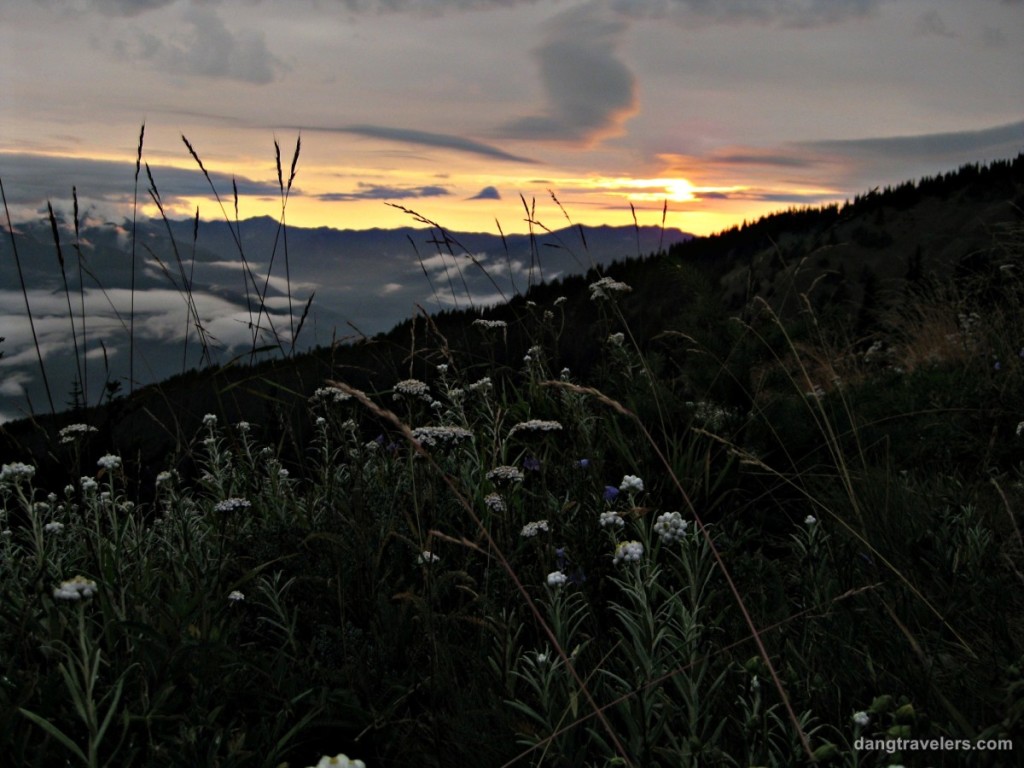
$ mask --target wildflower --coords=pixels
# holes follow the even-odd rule
[[[427,550],[425,550],[417,556],[417,564],[422,565],[429,565],[440,560],[439,556]]]
[[[548,657],[548,653],[538,652],[535,657],[535,660],[538,665],[543,665],[547,663]]]
[[[97,462],[98,466],[109,471],[116,469],[121,466],[121,460],[119,456],[108,454],[101,457]]]
[[[247,509],[251,507],[251,502],[243,498],[233,497],[217,502],[213,510],[220,513],[228,513],[243,509]]]
[[[449,366],[446,364],[438,364],[436,367],[437,372],[441,375],[443,375],[447,373]]]
[[[635,540],[626,542],[622,542],[617,545],[613,558],[613,563],[617,564],[623,561],[630,562],[637,562],[643,554],[644,549],[642,543]]]
[[[492,512],[501,513],[505,512],[507,509],[506,503],[503,497],[497,493],[491,493],[484,497],[485,506]]]
[[[523,459],[523,466],[525,470],[532,471],[539,471],[541,468],[541,461],[535,457],[530,456]]]
[[[204,415],[202,422],[204,426],[211,428],[215,427],[217,423],[217,418],[214,414],[208,413]]]
[[[664,542],[668,544],[682,540],[687,530],[689,523],[683,519],[680,513],[676,511],[662,514],[658,518],[654,525],[654,530]]]
[[[603,499],[606,501],[613,501],[619,494],[619,489],[613,486],[605,486],[603,494]]]
[[[474,433],[466,428],[446,426],[426,426],[413,429],[413,435],[423,446],[430,447],[454,445],[462,441],[472,439]]]
[[[325,418],[321,416],[316,418],[315,423],[314,421],[316,427],[325,427],[327,422]]]
[[[858,726],[863,728],[869,724],[870,720],[870,716],[866,712],[862,711],[857,711],[852,717],[853,722]]]
[[[342,768],[366,768],[365,764],[362,760],[349,758],[344,754],[339,754],[335,756],[323,756],[315,766],[311,766],[308,768],[329,768],[333,767]]]
[[[60,522],[55,521],[48,523],[44,526],[43,530],[48,533],[58,533],[62,532],[65,526]]]
[[[401,396],[418,397],[430,402],[429,388],[427,384],[416,379],[407,379],[395,383],[394,390],[393,399],[400,400]]]
[[[34,476],[36,470],[33,466],[20,462],[13,462],[15,463],[5,464],[0,469],[0,481],[8,480],[29,479]]]
[[[549,525],[547,519],[544,520],[534,521],[530,522],[523,526],[520,535],[525,538],[531,538],[536,536],[540,531],[549,532]]]
[[[1016,437],[1020,437],[1024,431],[1024,421],[1020,421],[1022,422],[1019,422],[1016,428]]]
[[[570,369],[567,367],[563,367],[560,372],[560,381],[569,381],[571,373]]]
[[[610,334],[607,339],[608,343],[613,346],[622,346],[624,342],[624,333],[620,332],[618,333]]]
[[[584,458],[576,461],[574,465],[577,468],[581,469],[585,469],[589,467],[590,463],[589,459]]]
[[[553,306],[559,306],[563,304],[567,301],[567,297],[563,296],[560,296],[553,301]]]
[[[473,392],[482,391],[487,391],[493,388],[492,380],[488,377],[484,377],[478,381],[468,385],[468,389]]]
[[[76,423],[67,426],[58,431],[59,444],[69,444],[74,442],[80,436],[98,431],[96,427],[80,423]]]
[[[328,386],[319,388],[315,390],[313,395],[309,399],[311,403],[335,404],[344,402],[352,398],[351,396],[340,388]]]
[[[83,492],[93,491],[98,487],[98,483],[93,478],[89,477],[81,477],[80,482],[81,488]]]
[[[53,597],[58,600],[77,601],[83,598],[90,598],[94,595],[97,588],[96,582],[88,579],[80,575],[72,579],[64,581],[53,592]]]
[[[486,330],[501,329],[507,329],[507,322],[500,320],[495,320],[477,319],[472,322],[473,327],[474,326],[480,327]]]
[[[599,523],[601,527],[614,526],[622,527],[626,521],[615,511],[605,511],[600,514]]]
[[[155,477],[155,483],[157,486],[168,483],[172,480],[173,476],[170,471],[162,471]]]
[[[244,421],[239,421],[236,425],[237,430],[242,433],[247,433],[251,431],[251,425],[249,422],[242,420]]]
[[[556,588],[563,586],[568,581],[568,577],[561,571],[555,571],[547,574],[547,584],[549,587]]]
[[[509,438],[519,432],[543,432],[558,431],[562,430],[562,426],[558,421],[548,420],[531,419],[517,424],[509,431]]]
[[[644,492],[644,486],[643,482],[639,477],[632,475],[625,475],[620,485],[618,490],[630,492]]]
[[[232,590],[228,596],[228,600],[234,603],[240,602],[245,600],[245,595],[241,591],[237,590]]]
[[[513,483],[521,483],[524,478],[523,472],[514,466],[502,465],[491,470],[486,474],[486,478],[494,482]]]
[[[617,281],[610,277],[605,277],[589,285],[592,301],[611,299],[613,294],[629,292],[633,289],[623,282]]]
[[[812,515],[808,515],[804,520],[805,525],[810,526],[814,526],[818,522],[816,517]]]
[[[278,478],[281,480],[289,479],[290,473],[287,468],[282,467],[278,469]]]

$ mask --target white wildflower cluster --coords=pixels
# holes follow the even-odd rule
[[[864,353],[863,360],[866,363],[870,363],[877,359],[878,356],[883,353],[884,347],[883,341],[879,339],[874,341],[867,351]]]
[[[121,466],[121,458],[115,455],[107,454],[99,458],[96,465],[109,471],[113,471]]]
[[[228,594],[228,600],[233,603],[241,602],[245,600],[245,596],[240,590],[234,590]]]
[[[252,428],[250,422],[242,420],[236,423],[236,429],[241,433],[245,434],[250,432]]]
[[[438,562],[441,558],[428,550],[425,550],[419,554],[417,558],[417,563],[421,565],[427,565]]]
[[[251,508],[251,502],[246,499],[237,497],[231,497],[217,503],[213,510],[220,513],[228,513],[244,509]]]
[[[96,480],[90,477],[84,476],[80,478],[80,485],[83,492],[88,492],[96,490],[98,488],[98,484]]]
[[[352,396],[337,387],[328,386],[319,388],[314,391],[313,395],[309,398],[309,402],[315,404],[335,404],[342,403],[351,399]]]
[[[79,575],[72,579],[61,582],[60,586],[53,590],[53,596],[55,599],[68,601],[78,601],[84,598],[90,598],[95,594],[97,587],[96,582]]]
[[[719,430],[729,423],[730,420],[734,418],[735,414],[733,411],[725,407],[709,401],[704,400],[696,402],[688,402],[687,405],[693,409],[695,420],[712,430]]]
[[[567,297],[563,296],[560,296],[554,300],[553,305],[557,307],[567,302]]]
[[[610,277],[605,277],[590,285],[589,288],[591,295],[591,300],[607,300],[611,298],[616,294],[629,292],[633,289],[623,282],[617,281]]]
[[[488,480],[510,484],[515,483],[521,483],[524,479],[524,473],[515,466],[505,465],[493,468],[485,475]]]
[[[534,538],[540,531],[549,532],[549,525],[547,520],[532,521],[523,526],[521,530],[520,535],[525,538]]]
[[[499,329],[503,330],[507,328],[507,322],[500,320],[489,320],[480,318],[473,321],[472,325],[487,330],[492,330]]]
[[[76,423],[67,426],[58,431],[59,444],[67,444],[74,443],[80,437],[89,433],[93,433],[99,431],[95,427],[81,423]]]
[[[412,432],[414,438],[426,447],[448,446],[457,444],[463,441],[473,439],[473,431],[461,427],[447,426],[425,426],[416,428]]]
[[[814,385],[813,389],[805,392],[805,396],[813,398],[818,399],[824,398],[826,394],[825,390],[819,385]]]
[[[603,527],[613,526],[620,527],[624,526],[625,522],[618,512],[609,510],[601,513],[599,519],[599,524]]]
[[[350,759],[344,754],[340,754],[333,756],[323,756],[316,765],[308,767],[311,768],[366,768],[364,761],[357,759]]]
[[[613,346],[620,347],[623,345],[625,337],[623,332],[617,332],[619,333],[610,334],[607,339],[608,343]]]
[[[805,525],[809,526],[813,526],[817,524],[817,518],[812,515],[807,515],[804,520]]]
[[[512,427],[509,433],[509,437],[511,437],[519,432],[543,432],[558,431],[562,430],[562,426],[559,422],[551,420],[546,420],[533,419],[519,423]]]
[[[568,577],[561,571],[555,571],[547,574],[547,583],[549,587],[556,588],[560,587],[567,583]]]
[[[35,467],[21,462],[15,462],[8,464],[3,464],[0,470],[0,482],[5,481],[16,481],[22,479],[29,479],[33,477],[36,471]]]
[[[202,421],[203,425],[209,428],[212,428],[216,426],[218,421],[216,415],[207,412],[204,416]]]
[[[488,510],[495,513],[502,513],[507,511],[507,506],[503,497],[497,493],[491,493],[484,497],[484,503]]]
[[[400,400],[403,396],[412,397],[418,397],[428,402],[432,399],[430,395],[428,384],[416,379],[407,379],[397,382],[394,387],[393,400]]]
[[[158,473],[155,479],[155,485],[157,486],[166,485],[172,482],[174,476],[172,472],[164,470]]]
[[[622,542],[617,545],[613,558],[613,563],[618,564],[623,561],[628,562],[636,562],[642,557],[644,550],[642,543],[633,539],[632,541]]]
[[[62,522],[53,521],[46,524],[43,528],[44,531],[48,533],[59,533],[63,531],[65,526]]]
[[[656,521],[653,527],[658,536],[667,544],[682,540],[687,530],[689,525],[688,521],[684,520],[679,512],[675,511],[661,514]]]
[[[478,381],[470,384],[468,386],[469,391],[476,392],[487,392],[494,388],[490,377],[484,377]]]
[[[626,492],[635,492],[639,493],[644,491],[644,484],[641,478],[634,475],[625,475],[620,483],[619,490]]]
[[[865,711],[857,711],[852,717],[854,724],[862,728],[867,726],[870,722],[870,716]]]

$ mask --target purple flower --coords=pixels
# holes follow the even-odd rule
[[[523,466],[525,470],[532,471],[539,471],[541,468],[541,461],[535,457],[529,456],[531,457],[526,457],[523,461]]]
[[[555,550],[557,569],[563,571],[568,561],[568,558],[564,547],[560,547]]]
[[[997,371],[1001,370],[1001,362],[998,360],[996,360],[993,367],[995,371]]]
[[[618,488],[614,486],[605,486],[603,496],[604,500],[608,501],[612,501],[618,496],[620,492]]]
[[[581,469],[585,469],[589,467],[590,463],[589,459],[584,458],[575,462],[575,466]],[[1021,351],[1024,352],[1024,350]]]

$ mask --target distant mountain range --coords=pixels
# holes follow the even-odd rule
[[[72,222],[58,222],[59,256],[50,220],[16,224],[13,246],[6,232],[0,243],[0,338],[0,421],[50,409],[36,351],[42,354],[51,396],[58,411],[74,401],[73,391],[94,405],[107,387],[126,392],[129,375],[143,385],[209,362],[225,363],[257,346],[290,349],[295,331],[297,350],[380,333],[422,308],[429,312],[490,306],[526,292],[530,286],[667,248],[692,237],[678,230],[653,227],[573,227],[531,236],[449,232],[426,228],[351,230],[281,226],[266,216],[234,223],[148,220],[137,224],[133,238],[129,222],[82,226],[76,236]],[[23,279],[34,326],[35,342],[21,286]],[[134,364],[130,363],[132,335],[134,339]]]

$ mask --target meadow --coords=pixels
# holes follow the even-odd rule
[[[927,183],[871,195],[843,209],[796,212],[524,293],[496,309],[415,317],[379,340],[258,368],[196,374],[154,390],[149,431],[171,436],[159,446],[115,439],[131,398],[9,429],[0,478],[0,742],[11,765],[296,767],[363,762],[367,766],[998,766],[1019,764],[1024,722],[1024,464],[1024,231],[1019,224],[1023,161],[1010,164],[1017,220],[943,267],[909,253],[894,282],[850,262],[839,280],[834,249],[851,239],[878,250],[888,221],[938,199]],[[947,177],[951,212],[989,182],[976,167]],[[739,246],[796,223],[788,238],[768,237],[760,261]]]

